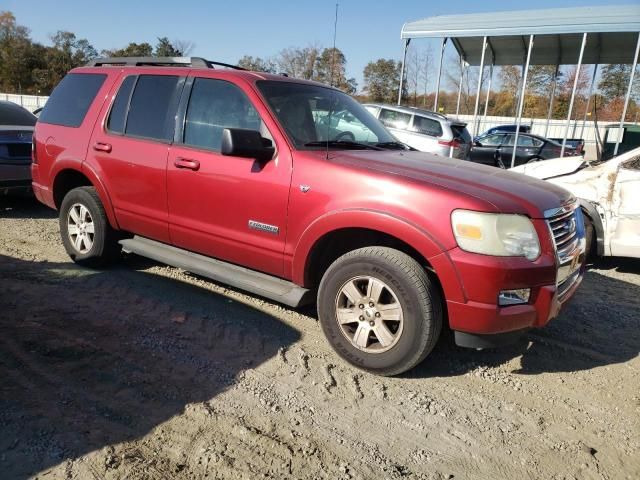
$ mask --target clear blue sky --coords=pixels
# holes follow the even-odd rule
[[[97,2],[73,0],[0,0],[0,10],[12,10],[19,24],[29,27],[34,40],[48,44],[50,35],[59,30],[73,31],[79,38],[87,38],[97,50],[122,47],[131,41],[155,44],[157,37],[194,41],[195,45],[192,55],[234,64],[244,54],[263,57],[274,55],[284,47],[313,45],[332,46],[335,0],[266,1],[254,0],[218,1],[172,0],[117,0]],[[405,0],[387,1],[341,0],[339,10],[337,45],[347,56],[347,75],[355,77],[362,87],[362,71],[367,62],[379,58],[400,58],[401,52],[400,30],[403,23],[435,15],[523,9],[618,4],[635,4],[639,0],[537,0],[533,3],[522,2],[517,7],[504,1],[489,0],[479,1],[429,1]]]

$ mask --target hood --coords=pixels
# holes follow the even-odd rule
[[[572,174],[589,164],[581,157],[564,157],[524,164],[510,169],[510,171],[521,173],[539,179],[547,179],[560,176]]]
[[[564,188],[525,175],[467,161],[438,156],[423,152],[397,151],[379,151],[360,150],[350,151],[331,152],[329,161],[353,168],[365,169],[387,175],[393,175],[428,186],[433,186],[480,200],[485,207],[488,203],[496,212],[526,214],[533,218],[541,218],[544,211],[573,201],[574,197]]]

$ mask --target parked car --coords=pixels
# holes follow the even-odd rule
[[[430,111],[411,107],[405,107],[375,104],[364,104],[365,108],[381,121],[397,139],[415,149],[421,151],[454,158],[467,159],[471,148],[471,137],[466,127],[466,123],[451,120],[444,115]]]
[[[485,136],[500,132],[505,133],[515,133],[518,129],[520,133],[531,133],[531,126],[527,125],[520,125],[519,130],[517,124],[508,124],[506,125],[501,125],[490,128],[476,138],[481,137],[485,137]]]
[[[502,168],[510,167],[511,163],[515,138],[515,133],[505,133],[499,132],[477,138],[474,142],[470,156],[470,161]],[[559,157],[561,152],[561,145],[551,140],[533,134],[518,134],[518,145],[516,149],[515,166],[542,160]],[[569,147],[565,147],[565,156],[574,156],[576,151]]]
[[[0,194],[31,192],[31,174],[30,170],[33,133],[37,118],[24,108],[14,103],[7,101],[0,101]]]
[[[540,179],[545,179],[570,191],[578,198],[585,215],[586,233],[588,252],[594,255],[605,256],[620,256],[640,258],[640,148],[636,148],[607,161],[590,163],[579,157],[571,159],[559,158],[516,167],[512,170]]]
[[[42,111],[44,107],[38,107],[40,108],[36,108],[32,113],[37,117],[39,117],[39,116]]]
[[[407,149],[355,100],[338,90],[318,83],[269,74],[212,68],[212,62],[192,59],[153,59],[97,59],[88,66],[72,70],[54,90],[36,125],[33,179],[37,199],[59,210],[62,243],[72,259],[81,265],[100,266],[116,260],[122,249],[172,265],[294,307],[317,300],[318,318],[329,342],[340,356],[357,367],[382,375],[394,375],[416,366],[433,349],[445,321],[453,329],[457,344],[478,349],[517,340],[528,328],[545,326],[575,292],[583,278],[584,232],[581,210],[568,190],[521,175]],[[320,140],[318,120],[333,111],[346,111],[370,131],[369,140],[362,143],[339,138]],[[562,238],[551,233],[562,228]]]
[[[585,143],[584,139],[580,138],[567,138],[566,141],[562,138],[549,138],[560,145],[565,141],[565,150],[569,149],[575,155],[584,155],[585,151],[584,152]]]

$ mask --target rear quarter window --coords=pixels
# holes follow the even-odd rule
[[[413,129],[415,132],[435,137],[439,137],[442,136],[443,132],[442,126],[438,120],[431,119],[424,117],[419,116],[415,115],[414,118]]]
[[[55,89],[46,104],[39,118],[40,122],[70,127],[79,127],[82,123],[97,93],[103,84],[107,76],[106,74],[74,74],[72,73],[65,76]]]

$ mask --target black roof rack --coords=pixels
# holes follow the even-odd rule
[[[239,70],[246,70],[238,66],[220,62],[212,61],[199,57],[101,57],[92,60],[85,65],[89,67],[106,66],[110,65],[117,66],[187,66],[202,68],[214,68],[217,66]]]

